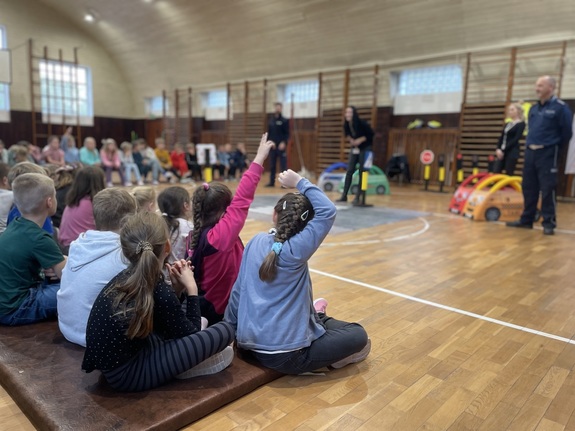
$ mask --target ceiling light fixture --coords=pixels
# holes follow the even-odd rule
[[[84,20],[87,22],[93,22],[97,20],[99,16],[97,12],[90,8],[88,8],[84,16]]]

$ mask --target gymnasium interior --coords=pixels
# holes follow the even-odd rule
[[[0,430],[401,430],[487,430],[548,431],[575,430],[575,252],[575,140],[559,147],[555,236],[546,236],[539,221],[530,229],[508,229],[505,208],[472,217],[450,209],[459,185],[473,174],[493,173],[493,159],[509,103],[536,104],[535,82],[543,75],[556,79],[555,94],[575,112],[575,2],[571,0],[352,0],[0,0],[0,139],[8,149],[22,139],[43,148],[49,135],[62,135],[70,125],[79,149],[86,137],[124,141],[164,139],[170,150],[176,142],[216,145],[244,143],[252,159],[278,101],[289,124],[288,167],[322,187],[333,202],[339,197],[350,149],[343,132],[345,108],[353,105],[374,130],[372,170],[365,180],[364,206],[338,202],[335,226],[309,262],[314,297],[327,299],[330,316],[363,325],[371,340],[371,352],[364,361],[341,368],[297,376],[272,374],[236,361],[220,375],[177,381],[151,391],[116,395],[93,373],[87,375],[79,369],[83,350],[66,342],[55,326],[0,327]],[[267,162],[241,236],[244,243],[272,226],[272,206],[286,192],[278,185],[268,188],[270,166]],[[522,208],[521,181],[525,136],[510,192]],[[401,156],[400,170],[391,173],[391,162]],[[340,174],[325,188],[325,174]],[[192,193],[201,182],[181,184]],[[240,178],[225,181],[233,192]]]

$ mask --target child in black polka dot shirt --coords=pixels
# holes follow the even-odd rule
[[[233,329],[226,323],[222,322],[200,332],[200,312],[196,285],[192,270],[186,261],[180,260],[168,266],[172,287],[165,282],[162,275],[162,265],[171,250],[166,225],[160,216],[153,213],[143,212],[130,217],[120,232],[122,251],[130,263],[127,269],[118,274],[101,292],[95,302],[88,321],[86,333],[86,350],[82,366],[85,371],[101,370],[108,383],[117,390],[134,391],[152,389],[176,377],[184,378],[217,372],[228,366],[233,358],[233,350],[228,346],[233,340]],[[187,305],[184,313],[178,298],[179,294],[185,294]]]

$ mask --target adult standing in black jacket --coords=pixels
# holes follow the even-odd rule
[[[514,175],[515,168],[520,154],[519,141],[522,136],[525,129],[524,113],[522,106],[518,103],[513,103],[508,106],[507,114],[511,121],[505,124],[497,144],[496,155],[497,158],[494,170],[495,173],[501,173],[504,168],[506,175]]]
[[[287,170],[287,158],[286,151],[289,138],[289,121],[282,116],[282,104],[278,101],[274,106],[275,111],[273,116],[268,123],[268,140],[272,141],[274,145],[270,151],[269,155],[270,167],[270,182],[265,187],[274,187],[276,175],[276,166],[277,160],[279,157],[280,164],[280,168],[282,172]]]
[[[345,111],[344,132],[346,138],[351,146],[348,165],[345,180],[343,194],[336,202],[346,202],[348,193],[351,185],[353,175],[356,168],[356,164],[359,164],[359,178],[361,179],[367,154],[372,148],[372,144],[374,133],[369,124],[365,121],[359,118],[356,107],[348,106]],[[359,203],[359,199],[361,192],[361,187],[358,187],[357,193],[355,198],[353,204]]]

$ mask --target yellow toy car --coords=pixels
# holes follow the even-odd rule
[[[463,209],[462,214],[467,217],[477,221],[495,221],[499,220],[504,221],[511,221],[519,219],[523,210],[524,203],[521,186],[522,178],[518,176],[509,176],[501,174],[496,174],[485,178],[478,184],[469,197]]]

